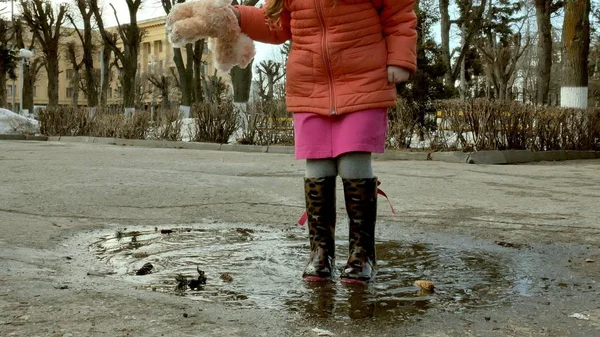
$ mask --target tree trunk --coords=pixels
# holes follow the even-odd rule
[[[89,108],[98,106],[98,94],[99,92],[97,82],[96,74],[93,63],[93,58],[92,54],[88,55],[86,50],[84,47],[84,58],[83,60],[85,68],[85,81],[87,88],[87,104]]]
[[[123,106],[125,109],[126,113],[132,112],[135,107],[136,90],[136,86],[137,58],[135,58],[132,63],[136,63],[136,66],[130,65],[127,67],[123,67],[123,76],[121,80],[122,87],[123,93]]]
[[[230,73],[233,86],[234,94],[234,102],[239,103],[243,103],[248,102],[250,96],[250,92],[252,80],[252,70],[253,62],[251,61],[249,65],[244,69],[237,66],[231,69]]]
[[[440,19],[441,33],[441,51],[443,63],[446,68],[446,72],[444,78],[447,86],[454,87],[454,83],[452,67],[450,53],[450,34],[451,24],[449,14],[449,0],[439,0]]]
[[[173,57],[177,70],[179,78],[180,89],[182,94],[181,105],[186,106],[191,106],[192,102],[192,90],[191,69],[186,69],[186,67],[183,60],[183,56],[180,48],[174,48],[174,53]],[[190,56],[188,53],[188,60]]]
[[[24,109],[26,109],[31,112],[33,112],[34,106],[34,98],[33,91],[39,70],[41,67],[41,63],[40,59],[35,59],[35,60],[24,66],[23,88],[23,92],[22,96]]]
[[[84,1],[79,8],[83,19],[83,25],[84,27],[82,43],[83,51],[83,64],[85,68],[85,79],[87,95],[87,103],[88,107],[96,107],[98,104],[99,87],[94,67],[94,62],[93,58],[94,54],[94,45],[92,31],[92,22],[91,18],[93,15],[93,11],[87,7]]]
[[[162,109],[168,109],[170,104],[169,91],[169,78],[167,77],[163,77],[163,85],[161,88],[161,97],[162,95],[161,105]]]
[[[103,66],[102,77],[102,86],[100,89],[100,106],[105,107],[107,103],[107,96],[108,90],[110,86],[111,74],[110,75],[111,67],[110,63],[111,57],[111,49],[105,45],[103,47],[102,60]]]
[[[202,75],[201,71],[202,67],[202,59],[204,47],[204,39],[199,41],[195,42],[193,56],[194,54],[194,75],[193,79],[194,97],[194,102],[203,102],[202,95]]]
[[[467,97],[467,93],[468,87],[467,89],[466,72],[466,58],[465,59],[464,56],[460,62],[460,91],[459,89],[461,99],[465,99]],[[461,49],[464,49],[466,46],[466,35],[467,33],[466,24],[463,22],[461,26]]]
[[[497,96],[499,100],[506,100],[507,98],[507,92],[508,88],[507,84],[503,81],[500,81],[498,84],[497,92]]]
[[[7,78],[5,68],[4,70],[1,63],[0,65],[0,89],[5,88],[6,88]],[[5,89],[1,90],[0,91],[0,107],[5,108],[7,107],[7,92]]]
[[[551,10],[552,0],[536,0],[535,4],[536,8],[536,14],[538,33],[538,53],[537,68],[537,96],[536,100],[539,105],[548,105],[551,75],[553,45],[552,37]]]
[[[59,68],[58,50],[57,49],[53,50],[49,50],[45,51],[46,57],[46,62],[45,62],[47,74],[48,82],[48,94],[49,100],[48,107],[54,107],[58,106],[59,94],[58,90],[59,88],[58,84]]]
[[[563,56],[561,92],[561,106],[565,107],[580,108],[587,108],[588,88],[588,60],[590,40],[590,24],[589,20],[590,6],[590,0],[567,0],[565,4],[565,11],[562,35],[562,41],[563,47],[562,54]]]
[[[73,69],[73,74],[72,83],[71,85],[73,89],[72,106],[73,108],[77,108],[78,106],[79,92],[79,69]]]

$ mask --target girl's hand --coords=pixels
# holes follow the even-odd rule
[[[239,25],[240,23],[241,25],[241,15],[239,10],[233,6],[230,5],[229,8],[232,10],[236,17]]]
[[[410,76],[410,72],[406,69],[401,67],[395,66],[388,66],[387,70],[388,72],[388,82],[391,83],[399,83],[404,82],[408,80]]]

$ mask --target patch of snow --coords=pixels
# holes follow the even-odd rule
[[[182,141],[188,142],[193,140],[192,139],[194,138],[196,130],[195,119],[193,118],[183,118],[181,122],[181,133]]]
[[[39,122],[33,118],[23,116],[13,112],[9,110],[0,108],[0,134],[11,134],[15,135],[26,134],[39,134],[40,131]]]

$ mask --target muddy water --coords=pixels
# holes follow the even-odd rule
[[[306,284],[300,277],[307,258],[308,244],[305,233],[299,229],[287,231],[260,231],[242,227],[197,225],[187,227],[131,228],[109,233],[97,239],[90,247],[97,257],[111,266],[119,276],[133,283],[137,288],[169,293],[199,301],[218,301],[236,307],[253,307],[286,310],[314,317],[332,317],[340,319],[376,318],[380,320],[399,320],[417,316],[432,308],[456,312],[473,308],[503,305],[516,296],[528,296],[543,291],[542,285],[532,281],[528,273],[530,260],[522,255],[517,259],[506,254],[500,254],[498,249],[471,249],[450,245],[443,246],[430,243],[377,241],[379,271],[376,280],[367,287],[342,285],[338,281],[322,284]],[[176,291],[176,277],[181,274],[190,279],[198,277],[197,268],[205,272],[208,281],[200,290]],[[433,280],[437,289],[435,293],[424,292],[414,285],[414,281],[420,279]],[[337,237],[338,267],[343,266],[347,250],[344,237]],[[151,274],[142,276],[135,275],[137,270],[149,261],[154,267]],[[221,277],[227,272],[232,278]]]

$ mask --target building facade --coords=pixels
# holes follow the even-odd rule
[[[153,99],[157,105],[161,100],[160,91],[147,81],[148,74],[162,74],[168,77],[177,72],[173,60],[173,48],[168,39],[164,23],[166,17],[161,17],[138,22],[139,26],[145,33],[142,40],[138,57],[138,83],[140,96],[138,102],[142,101],[142,106],[148,106]],[[77,105],[81,107],[87,106],[87,98],[84,92],[73,82],[74,68],[65,53],[66,47],[69,42],[74,42],[78,49],[78,59],[82,57],[80,41],[74,29],[64,29],[68,34],[62,39],[59,64],[59,105],[73,106],[73,97],[78,89],[78,96]],[[48,105],[48,80],[46,71],[43,66],[39,72],[33,89],[34,101],[34,107],[42,107]],[[121,88],[117,69],[111,66],[111,78],[107,93],[107,105],[120,105],[122,101]],[[20,103],[20,82],[18,77],[15,81],[7,81],[7,96],[8,108],[14,111],[18,111]],[[210,52],[206,48],[202,59],[206,62],[201,71],[206,74],[213,74],[215,68],[212,64]],[[100,73],[102,55],[99,47],[94,50],[94,67],[97,73]],[[173,94],[169,96],[171,103],[178,104],[180,95],[173,80]],[[34,48],[35,58],[44,56],[39,48]],[[96,33],[96,45],[101,46],[100,34]],[[228,83],[230,82],[228,74],[219,73]],[[85,69],[81,67],[78,78],[83,78]],[[16,70],[17,76],[20,76],[20,61],[19,66]],[[115,30],[116,26],[107,30]],[[185,50],[182,51],[185,59]],[[111,61],[114,62],[114,54]]]

